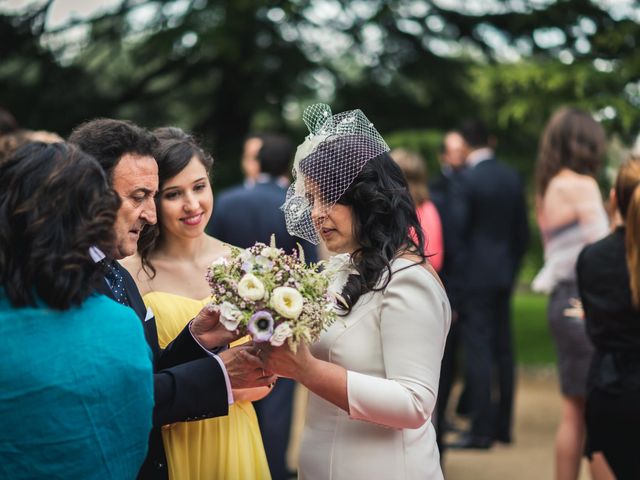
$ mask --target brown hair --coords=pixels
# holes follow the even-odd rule
[[[417,153],[412,151],[399,148],[391,151],[390,154],[393,159],[400,167],[407,181],[411,197],[416,207],[429,200],[429,195],[427,185],[427,171],[423,157]]]
[[[25,145],[0,164],[0,287],[14,307],[35,306],[41,301],[54,309],[65,310],[82,303],[95,289],[101,279],[99,268],[89,254],[90,247],[97,246],[104,251],[110,251],[115,240],[113,227],[120,204],[119,198],[108,185],[106,176],[97,161],[73,145],[66,143],[45,144],[36,142]]]
[[[618,209],[624,220],[626,226],[625,241],[626,257],[630,278],[630,287],[633,306],[640,308],[640,187],[640,156],[631,156],[620,168],[615,185],[615,191]]]
[[[540,139],[536,171],[536,187],[538,195],[543,196],[550,181],[561,169],[567,168],[577,173],[588,175],[594,177],[598,174],[606,146],[606,139],[604,129],[588,113],[580,109],[564,107],[556,111],[548,122]]]
[[[157,140],[149,131],[129,121],[101,118],[92,120],[82,124],[75,128],[69,137],[69,142],[78,145],[82,150],[95,158],[104,170],[111,183],[114,169],[122,157],[127,154],[136,154],[142,156],[153,156],[153,151],[157,145]]]
[[[0,161],[9,157],[19,148],[24,145],[31,142],[39,142],[47,144],[63,142],[63,140],[57,133],[45,131],[17,130],[6,134],[0,135]]]

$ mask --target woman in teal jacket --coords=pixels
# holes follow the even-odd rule
[[[139,321],[132,310],[93,292],[100,279],[100,266],[90,257],[92,247],[108,250],[113,238],[113,227],[120,199],[109,189],[103,172],[95,160],[72,145],[61,143],[49,145],[36,143],[25,146],[0,164],[0,350],[3,356],[0,377],[0,478],[23,479],[130,479],[135,477],[146,453],[153,403],[151,356]]]

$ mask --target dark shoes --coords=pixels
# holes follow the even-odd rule
[[[496,434],[494,437],[494,441],[500,443],[507,445],[509,445],[512,443],[512,439],[511,435],[507,434]]]
[[[491,448],[493,443],[493,438],[489,437],[479,436],[473,435],[467,432],[460,435],[458,439],[451,443],[447,444],[447,448],[454,449],[480,449],[485,450]]]
[[[445,418],[443,421],[442,430],[441,428],[442,433],[448,433],[463,434],[465,430],[449,419]]]

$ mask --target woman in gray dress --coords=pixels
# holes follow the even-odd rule
[[[556,112],[550,119],[541,138],[536,169],[536,214],[544,244],[545,264],[534,280],[533,290],[550,294],[548,313],[550,328],[556,348],[563,401],[563,412],[556,436],[556,478],[560,480],[574,480],[578,478],[584,435],[584,411],[587,373],[593,350],[586,333],[577,294],[575,267],[578,255],[584,246],[601,238],[608,233],[608,222],[600,191],[595,179],[600,167],[606,144],[603,128],[588,114],[578,109],[564,108]]]

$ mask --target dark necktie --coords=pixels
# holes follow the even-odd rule
[[[124,286],[123,277],[118,267],[115,263],[116,262],[105,259],[100,262],[106,278],[113,293],[116,301],[124,305],[128,306],[129,304]]]

